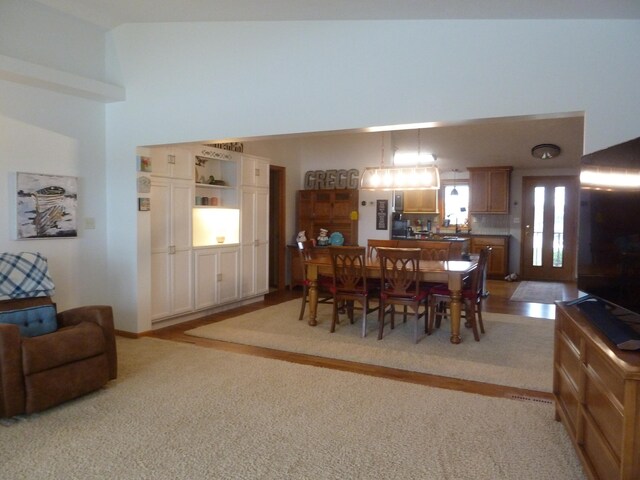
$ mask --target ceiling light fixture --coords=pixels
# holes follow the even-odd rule
[[[560,155],[561,151],[560,147],[554,144],[540,144],[535,146],[531,150],[531,154],[533,157],[545,160],[549,160],[556,157]]]
[[[420,148],[420,132],[418,129],[418,151],[417,156],[413,153],[411,164],[396,165],[388,167],[384,165],[384,133],[382,133],[381,152],[381,161],[379,167],[366,167],[362,173],[361,180],[361,189],[374,191],[403,190],[419,190],[440,189],[440,181],[439,172],[435,165],[427,165],[421,164],[425,159],[429,159],[434,163],[436,158],[433,154],[425,155],[421,155]],[[396,155],[394,155],[394,163],[396,163]]]

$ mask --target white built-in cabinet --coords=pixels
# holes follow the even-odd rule
[[[241,295],[245,298],[268,293],[269,244],[269,159],[243,154],[241,168],[241,209],[240,213],[241,221],[241,259],[242,263],[241,288]]]
[[[151,157],[150,228],[151,268],[151,320],[154,322],[261,295],[268,291],[269,213],[269,159],[202,146],[202,148],[156,147],[145,149],[143,153]]]
[[[151,183],[151,265],[151,319],[156,320],[193,311],[193,286],[191,224],[191,213],[194,191],[193,182],[177,179],[153,177]]]
[[[240,299],[239,278],[239,270],[240,264],[239,251],[238,247],[225,247],[223,248],[206,248],[194,250],[195,278],[195,309],[199,310],[234,301]]]
[[[152,176],[177,179],[194,180],[194,158],[192,153],[188,148],[174,147],[154,147],[152,150],[151,160],[152,170]]]

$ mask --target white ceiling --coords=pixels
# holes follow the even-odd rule
[[[332,20],[447,19],[640,19],[640,0],[474,0],[196,0],[35,0],[40,3],[106,29],[110,29],[126,23],[153,22]],[[439,166],[453,168],[462,161],[467,165],[512,165],[518,168],[540,168],[552,166],[576,166],[583,151],[583,136],[584,120],[581,113],[543,117],[526,117],[470,121],[463,124],[442,126],[422,130],[423,141],[438,157]],[[561,158],[551,162],[534,159],[530,153],[532,147],[541,143],[554,143],[562,148]],[[393,133],[399,142],[415,137],[415,126],[388,127],[406,131]]]
[[[40,3],[109,29],[125,23],[156,22],[233,21],[349,20],[463,19],[640,19],[640,2],[636,0],[385,0],[153,0],[35,0]]]

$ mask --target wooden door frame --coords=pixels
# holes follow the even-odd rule
[[[574,249],[571,256],[566,256],[571,262],[571,272],[567,274],[567,278],[554,281],[575,281],[577,274],[578,230],[579,202],[579,179],[577,175],[547,175],[543,176],[526,176],[522,177],[521,192],[522,190],[521,215],[520,270],[523,280],[538,280],[529,278],[525,275],[526,224],[525,218],[526,210],[529,206],[529,200],[525,195],[525,183],[543,180],[557,180],[558,178],[567,179],[567,184],[573,182],[574,191],[572,196],[567,196],[565,203],[573,202],[573,218],[569,218],[567,222],[568,226],[567,231],[567,235],[570,241],[574,242]]]
[[[277,290],[284,290],[286,286],[286,243],[284,240],[286,236],[286,168],[274,165],[270,165],[270,175],[275,172],[277,179],[277,188],[275,190],[278,194],[277,202],[278,206],[277,227],[278,233],[277,237],[280,241],[276,248],[278,252],[277,277]],[[269,236],[270,245],[275,237],[274,233],[270,229]],[[273,194],[274,189],[270,184],[270,194]]]

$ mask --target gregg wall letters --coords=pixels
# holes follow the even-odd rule
[[[322,170],[308,171],[305,173],[304,184],[304,189],[357,189],[359,182],[359,173],[357,169],[342,170],[334,170],[336,169],[323,171]]]

